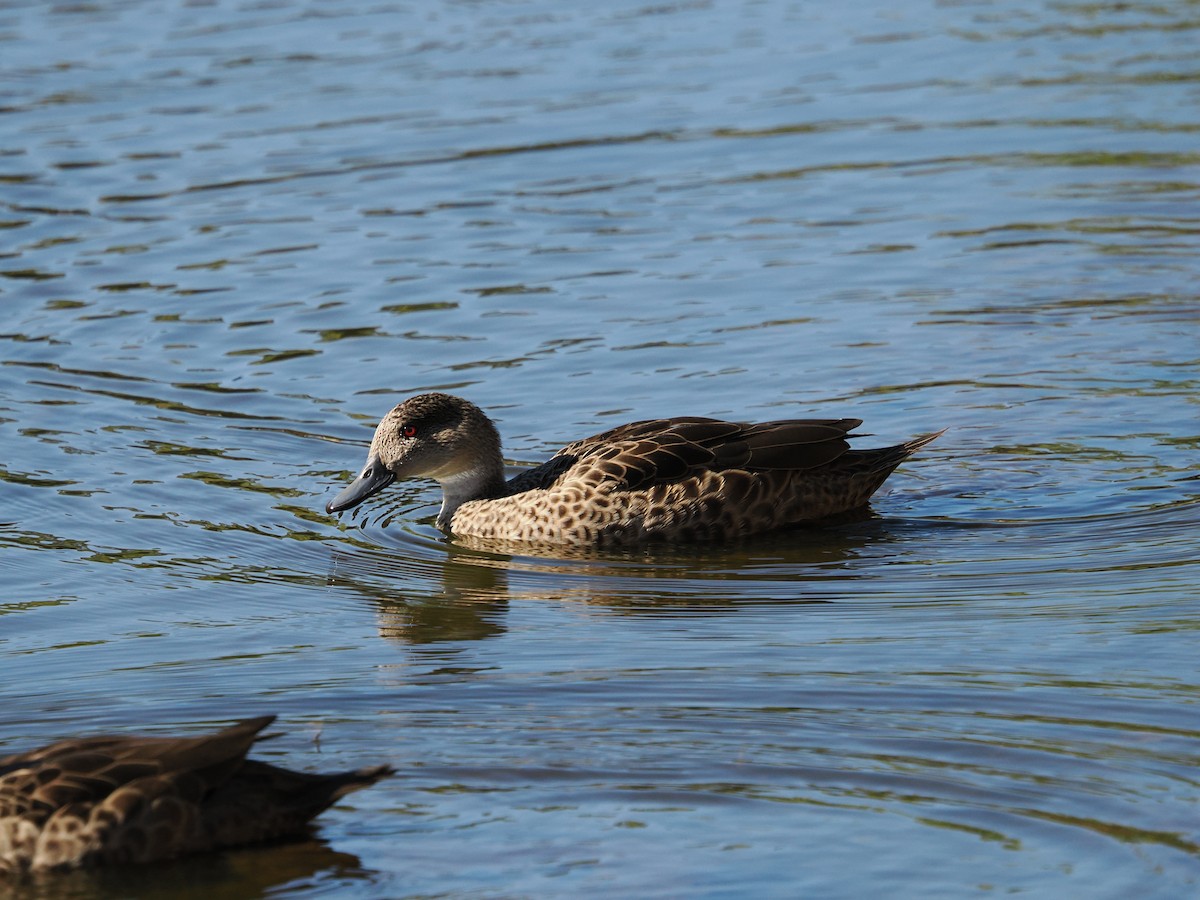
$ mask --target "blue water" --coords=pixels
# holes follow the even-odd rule
[[[130,3],[0,5],[0,532],[0,753],[87,731],[189,731],[272,711],[285,734],[256,751],[270,760],[313,770],[391,761],[402,775],[348,799],[321,819],[313,842],[23,887],[46,896],[661,896],[1190,897],[1200,881],[1198,472],[1200,164],[1194,4],[975,3],[576,5],[546,3]],[[339,521],[322,506],[361,466],[374,422],[404,396],[431,388],[465,395],[495,416],[513,465],[543,460],[565,442],[628,420],[663,415],[863,417],[870,446],[949,428],[890,480],[866,520],[724,546],[574,555],[496,554],[446,539],[432,527],[437,486],[407,481]]]

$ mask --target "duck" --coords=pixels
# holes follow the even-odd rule
[[[388,764],[329,774],[293,771],[246,757],[254,742],[272,736],[260,734],[276,717],[270,715],[244,719],[215,732],[189,736],[104,735],[64,739],[40,748],[0,758],[0,877],[121,864],[146,863],[207,851],[302,835],[310,821],[345,794],[369,786],[395,772]]]
[[[791,525],[828,519],[863,507],[898,465],[944,432],[921,435],[898,445],[875,449],[849,449],[850,432],[862,424],[861,419],[788,419],[749,424],[702,417],[676,417],[634,421],[567,444],[545,463],[506,479],[499,432],[485,412],[466,399],[433,391],[406,399],[385,415],[375,430],[364,468],[353,481],[325,505],[330,515],[354,508],[400,478],[424,477],[438,481],[444,494],[435,525],[452,535],[520,544],[530,543],[580,547],[616,547],[659,541],[689,542],[726,541]]]

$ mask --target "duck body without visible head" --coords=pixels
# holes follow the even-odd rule
[[[299,773],[244,757],[274,716],[245,720],[218,732],[190,737],[98,736],[64,740],[33,751],[0,758],[0,876],[128,863],[145,863],[210,850],[303,834],[309,821],[341,797],[393,773],[388,765],[334,774]]]
[[[444,495],[437,526],[455,534],[505,541],[584,546],[616,546],[656,540],[690,541],[723,540],[860,509],[900,463],[941,433],[926,435],[896,446],[870,450],[850,450],[846,437],[861,419],[782,420],[753,425],[692,416],[632,422],[564,446],[549,462],[505,480],[498,430],[480,408],[460,398],[436,392],[414,396],[392,409],[378,425],[361,475],[325,506],[330,513],[352,508],[400,477],[429,477],[441,482]]]

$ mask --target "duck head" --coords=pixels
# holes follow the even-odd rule
[[[493,423],[478,407],[458,397],[441,393],[428,393],[412,397],[392,409],[379,423],[372,440],[365,466],[354,481],[326,504],[326,512],[333,513],[351,509],[382,490],[398,478],[423,477],[435,479],[442,485],[445,500],[437,523],[444,528],[458,505],[469,500],[498,496],[503,492],[504,479],[499,435]]]

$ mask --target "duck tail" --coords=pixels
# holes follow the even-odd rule
[[[312,773],[289,770],[257,760],[246,760],[240,771],[206,801],[205,815],[215,846],[232,846],[304,834],[310,821],[344,796],[394,774],[394,769],[387,764],[334,773]]]
[[[936,432],[929,433],[915,437],[897,447],[903,451],[905,459],[906,458],[943,435],[947,429],[944,428]]]

